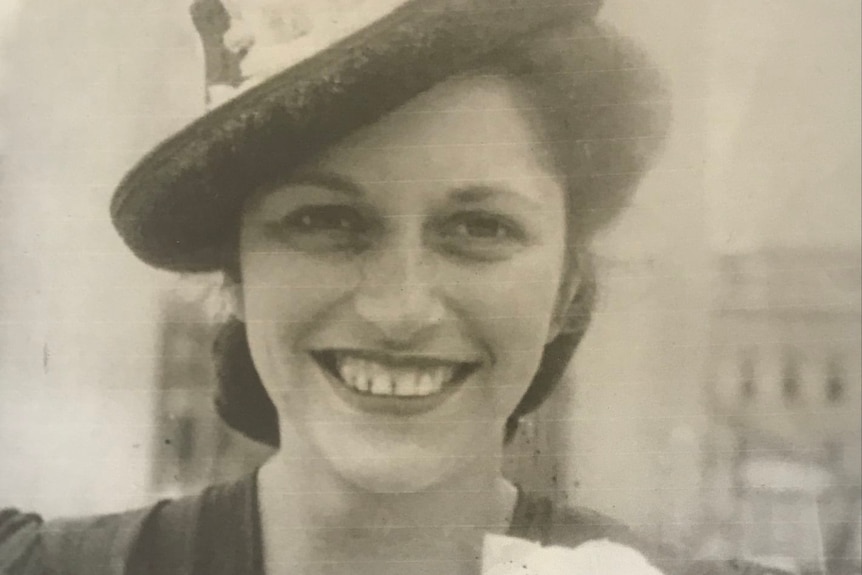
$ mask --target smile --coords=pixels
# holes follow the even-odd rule
[[[463,362],[432,358],[408,356],[394,356],[361,352],[328,350],[313,352],[312,356],[323,369],[332,375],[353,392],[367,396],[377,397],[424,398],[442,393],[460,383],[478,367],[478,362]]]

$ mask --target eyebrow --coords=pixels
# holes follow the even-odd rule
[[[288,185],[305,185],[322,187],[334,191],[339,192],[352,197],[360,197],[365,195],[366,191],[360,184],[349,178],[334,172],[326,171],[302,171],[291,176],[286,183]]]
[[[449,194],[450,199],[460,203],[478,203],[496,196],[504,196],[529,205],[538,209],[540,204],[535,200],[503,186],[476,184],[453,189]]]

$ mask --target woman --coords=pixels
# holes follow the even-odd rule
[[[192,11],[206,54],[211,112],[154,150],[124,178],[112,202],[113,222],[135,255],[158,267],[184,272],[224,271],[224,293],[233,315],[219,339],[222,414],[231,425],[280,449],[261,469],[241,482],[129,514],[42,526],[17,518],[34,536],[29,546],[18,540],[16,569],[48,565],[63,573],[449,573],[568,572],[585,559],[592,573],[655,573],[676,568],[670,559],[641,548],[627,530],[593,514],[560,510],[502,479],[502,448],[521,418],[540,405],[558,382],[590,318],[595,284],[587,247],[593,235],[619,213],[661,143],[667,124],[667,102],[654,72],[631,45],[593,22],[598,3],[479,0],[366,0],[340,12],[336,2],[309,2],[305,13],[295,3],[195,1]]]

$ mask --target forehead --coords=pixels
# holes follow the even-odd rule
[[[361,183],[384,183],[407,179],[426,181],[433,179],[462,180],[518,180],[553,176],[552,164],[532,115],[528,110],[529,102],[513,81],[498,75],[476,75],[449,79],[417,97],[375,123],[356,132],[322,154],[308,167],[350,172],[350,176]]]

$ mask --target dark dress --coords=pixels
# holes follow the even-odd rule
[[[210,487],[198,495],[175,500],[163,501],[144,509],[83,519],[44,522],[37,516],[8,510],[0,512],[0,574],[10,575],[263,575],[261,542],[257,500],[256,475],[251,475],[237,482]],[[520,492],[508,535],[544,544],[573,547],[590,540],[606,539],[636,548],[665,574],[756,575],[770,572],[739,564],[686,565],[677,553],[646,544],[621,524],[595,512],[557,508],[546,498]]]

